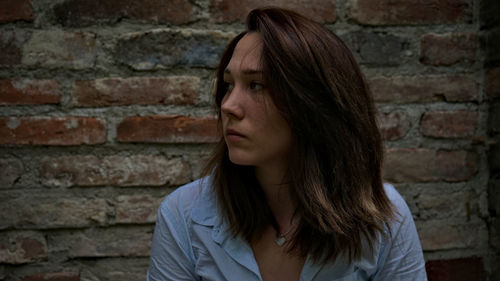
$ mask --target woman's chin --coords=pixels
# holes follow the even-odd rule
[[[244,166],[249,166],[253,165],[253,162],[247,157],[237,154],[235,155],[230,152],[229,153],[229,160],[234,164]]]

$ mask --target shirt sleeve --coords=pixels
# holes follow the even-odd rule
[[[153,237],[151,250],[150,265],[147,274],[147,281],[162,281],[173,280],[177,281],[188,280],[200,280],[195,273],[193,255],[188,232],[187,221],[177,203],[174,197],[167,197],[159,208],[158,215]]]
[[[391,190],[388,195],[397,211],[395,220],[391,225],[391,229],[386,238],[384,239],[386,243],[380,253],[378,270],[372,280],[375,281],[389,280],[396,281],[423,281],[427,280],[425,268],[425,263],[421,246],[414,221],[410,211],[406,203],[399,193],[391,186]]]

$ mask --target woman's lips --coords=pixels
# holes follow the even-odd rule
[[[241,141],[246,138],[244,135],[235,130],[231,129],[227,129],[225,133],[226,139],[228,141],[233,142],[237,142]]]

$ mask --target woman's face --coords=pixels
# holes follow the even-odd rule
[[[286,163],[291,146],[292,138],[290,127],[278,111],[272,100],[264,80],[261,64],[262,42],[260,33],[253,32],[245,35],[238,43],[235,48],[231,59],[224,72],[224,81],[227,85],[227,91],[221,103],[221,114],[224,136],[228,148],[230,160],[236,164],[264,167],[277,163]]]

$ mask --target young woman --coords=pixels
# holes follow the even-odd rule
[[[254,9],[247,17],[247,30],[239,35],[228,45],[219,65],[215,87],[215,97],[222,135],[207,168],[207,177],[179,188],[165,199],[160,208],[153,240],[148,280],[382,280],[426,280],[422,251],[412,217],[404,201],[391,185],[382,183],[381,170],[383,150],[381,138],[376,124],[374,103],[362,74],[351,53],[336,35],[313,21],[293,12],[276,8]]]

